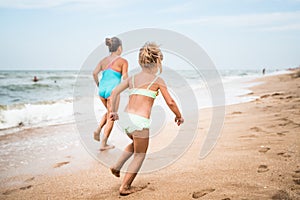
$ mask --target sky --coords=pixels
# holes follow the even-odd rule
[[[103,42],[106,37],[111,37],[132,30],[144,28],[155,28],[175,31],[188,37],[200,45],[207,53],[213,61],[218,69],[285,69],[291,67],[298,67],[300,63],[300,0],[188,0],[184,1],[174,0],[153,0],[149,1],[135,0],[50,0],[0,0],[0,70],[11,69],[79,69],[92,51]],[[122,42],[126,46],[126,41]]]

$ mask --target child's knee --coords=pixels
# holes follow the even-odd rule
[[[135,151],[134,153],[134,157],[140,158],[144,159],[146,155],[146,153],[144,152],[139,152]]]

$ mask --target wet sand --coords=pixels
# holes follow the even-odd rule
[[[80,143],[74,124],[56,126],[27,130],[13,135],[0,138],[1,151],[11,148],[6,155],[1,153],[0,180],[0,199],[143,199],[281,199],[300,199],[300,78],[294,73],[260,78],[255,81],[265,82],[252,88],[253,93],[249,94],[260,98],[251,102],[227,106],[225,121],[221,135],[213,151],[205,159],[199,160],[199,154],[202,143],[209,128],[211,117],[211,109],[200,110],[200,124],[197,136],[189,149],[181,158],[171,165],[159,171],[138,175],[133,185],[145,189],[125,197],[119,197],[118,190],[124,174],[121,172],[121,178],[117,178],[111,174],[109,169],[91,157]],[[26,146],[28,140],[40,141],[41,136],[47,138],[50,133],[55,138],[61,138],[52,146],[67,146],[67,148],[57,148],[33,146]],[[13,152],[14,145],[21,146],[24,145],[24,151]],[[151,142],[154,151],[160,143]],[[26,161],[26,165],[19,165],[15,164]]]

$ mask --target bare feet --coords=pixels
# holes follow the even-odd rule
[[[94,131],[94,138],[96,141],[100,141],[100,132]]]
[[[119,191],[119,194],[122,196],[126,196],[131,194],[142,190],[146,188],[148,186],[138,187],[128,186],[130,187],[121,187]]]
[[[113,167],[111,168],[110,169],[112,174],[117,177],[120,177],[120,171],[113,168]]]
[[[112,149],[116,146],[112,145],[107,145],[103,146],[100,146],[100,151],[104,151],[110,149]]]

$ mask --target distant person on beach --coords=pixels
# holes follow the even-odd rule
[[[37,77],[38,76],[34,76],[33,80],[31,81],[36,82],[38,82],[39,81]]]
[[[113,175],[120,178],[120,171],[125,162],[134,154],[134,157],[129,166],[119,190],[120,195],[128,195],[141,189],[132,187],[131,185],[135,178],[144,160],[147,151],[149,140],[149,129],[151,121],[150,117],[153,104],[159,90],[168,106],[172,110],[175,115],[175,122],[178,126],[182,124],[184,120],[175,102],[169,93],[166,85],[163,79],[157,76],[157,72],[162,72],[162,62],[163,56],[161,51],[155,43],[147,43],[139,50],[139,63],[142,69],[141,72],[130,77],[124,81],[113,90],[112,97],[112,111],[109,117],[114,121],[119,119],[117,112],[118,108],[118,95],[129,87],[129,101],[125,111],[124,116],[120,115],[120,124],[128,136],[133,142],[127,146],[118,161],[110,169]]]
[[[96,67],[93,73],[93,76],[96,84],[99,88],[98,92],[101,100],[104,106],[106,107],[107,111],[102,118],[100,124],[94,132],[94,139],[100,142],[100,135],[102,128],[106,125],[105,127],[103,139],[101,142],[100,149],[102,151],[108,149],[114,148],[113,144],[108,146],[107,141],[113,127],[114,121],[109,118],[111,110],[111,93],[114,88],[121,82],[121,78],[126,79],[128,70],[128,62],[124,58],[120,57],[122,50],[122,43],[120,39],[116,37],[106,38],[106,45],[109,49],[110,55],[102,59]],[[98,74],[102,71],[102,77],[99,83]],[[119,95],[116,99],[116,105],[118,105],[119,99]]]
[[[265,75],[265,73],[266,69],[264,68],[263,67],[262,74]]]

